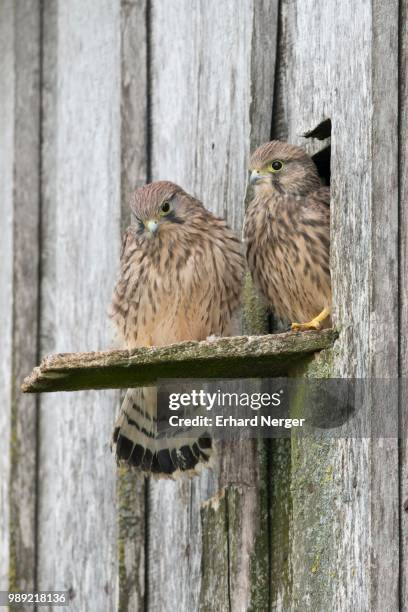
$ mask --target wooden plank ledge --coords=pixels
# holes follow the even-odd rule
[[[306,355],[331,347],[337,335],[334,329],[322,330],[324,331],[290,332],[279,334],[256,336],[241,336],[218,338],[212,341],[187,342],[157,347],[138,348],[131,351],[123,350],[111,350],[96,352],[54,354],[46,357],[22,383],[22,392],[27,393],[123,388],[134,387],[154,384],[159,378],[237,378],[278,376],[286,374],[289,367],[300,360]]]

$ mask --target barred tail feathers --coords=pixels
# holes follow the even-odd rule
[[[199,462],[208,462],[212,451],[211,439],[204,431],[197,439],[181,437],[177,431],[171,436],[157,432],[157,393],[154,387],[141,388],[128,389],[115,424],[113,435],[113,443],[117,461],[135,467],[148,474],[152,473],[158,476],[169,476],[178,471],[184,472],[195,469]]]

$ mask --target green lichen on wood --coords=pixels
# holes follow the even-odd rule
[[[270,580],[269,517],[268,456],[268,448],[264,440],[257,440],[258,471],[259,475],[257,483],[257,509],[253,516],[255,533],[255,540],[249,562],[250,594],[249,610],[258,611],[269,609]],[[242,328],[244,334],[265,334],[268,329],[268,316],[266,307],[254,287],[251,275],[247,273],[245,279],[243,294],[243,321]],[[246,199],[250,195],[247,188]],[[248,205],[248,198],[244,204]],[[259,372],[256,376],[262,376]]]
[[[158,379],[173,378],[238,378],[267,377],[285,375],[288,370],[307,355],[332,346],[336,336],[334,330],[326,330],[319,332],[291,333],[257,336],[238,336],[200,342],[184,342],[172,345],[158,347],[140,348],[129,351],[119,350],[90,353],[58,354],[47,357],[25,380],[22,387],[23,392],[40,392],[111,388],[122,388],[144,386],[156,383]]]
[[[17,592],[30,590],[34,589],[35,573],[35,506],[34,502],[36,469],[35,460],[35,443],[37,412],[36,398],[22,397],[19,393],[15,372],[17,368],[14,355],[12,368],[10,414],[9,471],[8,503],[9,509],[9,534],[8,585],[9,589]]]
[[[292,452],[291,457],[291,489],[293,513],[292,552],[293,573],[296,577],[293,586],[293,609],[298,610],[325,610],[328,590],[332,579],[330,552],[332,548],[330,544],[333,536],[333,480],[335,476],[333,462],[333,446],[337,442],[327,438],[326,434],[316,432],[305,434],[293,430],[291,441]],[[332,351],[327,350],[307,359],[303,364],[292,371],[292,376],[316,379],[330,377],[333,357]],[[304,395],[306,387],[300,385],[296,395],[291,404],[291,416],[310,418]]]
[[[18,591],[20,586],[19,583],[18,560],[18,536],[19,514],[19,507],[15,499],[13,486],[9,486],[9,567],[8,576],[9,582],[8,587],[10,591]],[[9,482],[12,483],[18,468],[18,463],[21,459],[20,446],[20,442],[17,429],[18,417],[18,407],[14,390],[16,387],[13,383],[12,389],[10,424],[10,444],[9,448],[10,454],[10,469]]]
[[[257,498],[258,506],[255,515],[255,539],[252,553],[250,557],[250,604],[248,610],[255,612],[269,609],[270,585],[270,563],[269,510],[268,463],[268,448],[265,440],[258,440],[259,478],[257,494]]]
[[[124,467],[119,467],[118,471],[117,488],[118,510],[118,557],[119,593],[118,612],[132,612],[137,609],[143,609],[145,596],[144,589],[145,556],[144,543],[145,519],[144,510],[145,488],[146,484],[144,478],[138,474]]]
[[[228,510],[228,491],[224,488],[214,497],[202,505],[201,510],[202,538],[201,585],[199,607],[200,612],[222,612],[230,609],[229,561],[229,533]]]
[[[260,445],[260,478],[258,487],[241,484],[231,484],[224,488],[214,497],[204,503],[201,510],[202,530],[202,554],[200,610],[208,612],[238,609],[239,605],[243,605],[243,598],[249,598],[245,609],[255,612],[269,609],[269,550],[268,527],[268,493],[266,489],[266,456],[262,445]],[[246,552],[249,552],[249,575],[242,562],[246,559]]]
[[[248,272],[245,277],[242,300],[243,304],[242,327],[242,332],[245,334],[262,334],[266,332],[268,320],[267,313],[265,306],[255,292],[251,276]]]
[[[270,489],[270,610],[289,610],[291,606],[292,586],[292,570],[290,552],[290,532],[292,520],[291,481],[291,442],[289,438],[268,440],[270,447],[270,471],[269,475]]]

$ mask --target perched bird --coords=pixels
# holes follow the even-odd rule
[[[111,309],[111,316],[128,348],[161,345],[190,340],[204,340],[211,335],[222,336],[231,334],[233,316],[239,305],[245,265],[240,242],[223,219],[214,216],[199,201],[171,182],[159,181],[136,189],[130,205],[137,223],[128,228],[124,237],[121,259],[120,276],[115,289]],[[193,469],[199,461],[208,461],[211,451],[211,439],[207,436],[182,444],[176,440],[157,435],[157,402],[155,388],[128,389],[115,426],[113,437],[117,460],[138,468],[142,471],[163,475]]]
[[[322,185],[315,164],[302,148],[280,141],[272,141],[262,145],[252,155],[250,161],[250,183],[254,189],[254,196],[247,209],[244,224],[244,234],[247,260],[254,282],[275,314],[282,319],[291,321],[293,330],[319,329],[330,325],[331,301],[331,286],[329,262],[330,240],[330,189]]]

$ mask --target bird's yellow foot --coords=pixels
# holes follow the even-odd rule
[[[314,319],[306,323],[299,323],[295,322],[291,324],[291,330],[294,331],[318,330],[319,330],[321,326],[321,322],[316,319]]]
[[[329,316],[331,312],[329,308],[325,308],[319,315],[310,321],[306,323],[295,323],[295,322],[291,324],[291,331],[296,331],[319,330],[321,327],[321,323]]]

